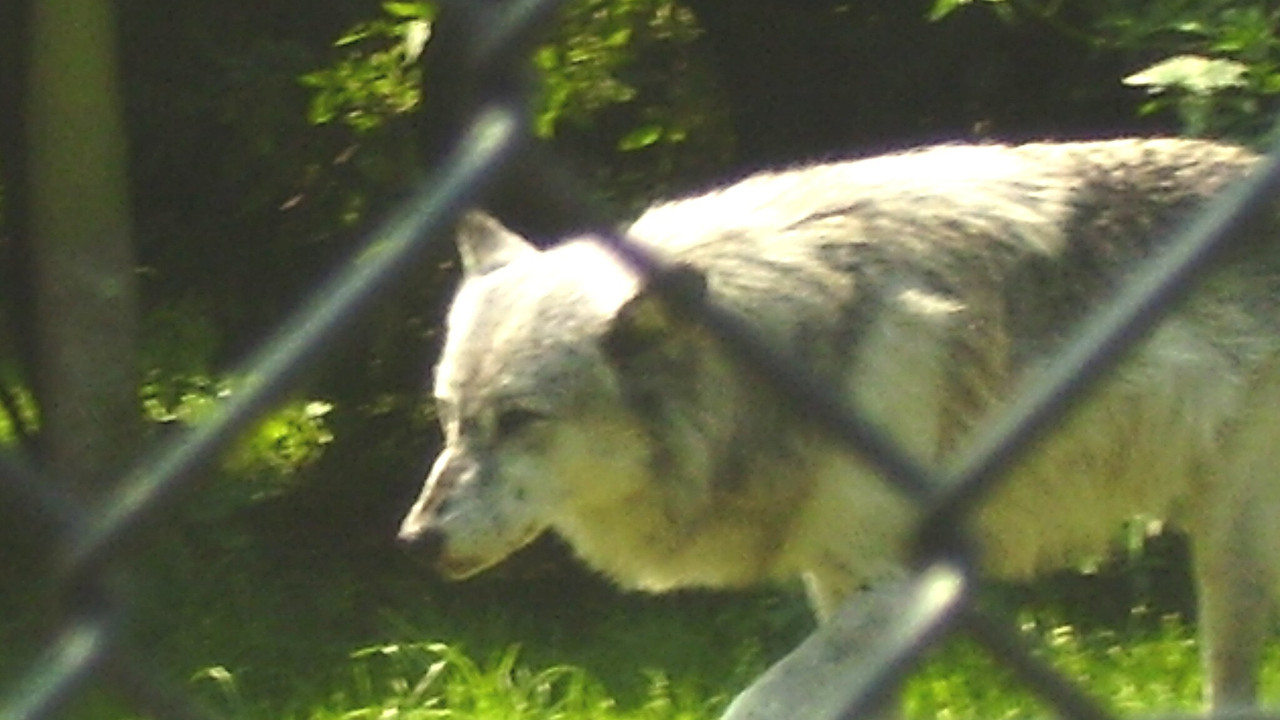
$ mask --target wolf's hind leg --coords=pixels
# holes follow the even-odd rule
[[[1280,531],[1275,526],[1280,507],[1280,492],[1271,481],[1256,481],[1255,467],[1233,467],[1234,475],[1212,478],[1210,489],[1193,498],[1192,550],[1199,611],[1199,626],[1205,675],[1205,703],[1213,709],[1246,708],[1257,705],[1258,673],[1263,649],[1271,627],[1280,558]],[[1280,451],[1267,451],[1256,458],[1280,461]]]

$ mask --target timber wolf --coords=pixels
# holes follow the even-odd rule
[[[549,529],[564,537],[585,562],[627,587],[658,591],[684,586],[732,587],[799,577],[820,620],[860,589],[900,574],[916,509],[846,450],[794,412],[702,328],[655,298],[651,279],[636,275],[587,234],[541,251],[490,217],[472,213],[457,235],[465,275],[450,312],[434,390],[446,442],[399,534],[431,547],[441,572],[456,579],[483,571]],[[791,351],[826,382],[926,461],[941,464],[1031,371],[1051,357],[1086,311],[1112,294],[1136,262],[1158,251],[1164,238],[1200,204],[1256,166],[1255,154],[1205,141],[1151,139],[1021,145],[956,145],[760,174],[703,195],[652,206],[625,232],[699,284],[707,300],[749,321],[763,338]],[[1104,548],[1120,523],[1138,513],[1167,518],[1186,529],[1192,541],[1210,702],[1215,707],[1251,705],[1280,559],[1280,284],[1280,253],[1271,222],[1234,245],[1229,257],[1018,467],[972,522],[985,572],[1020,578]]]

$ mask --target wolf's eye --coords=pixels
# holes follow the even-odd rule
[[[512,408],[500,413],[496,421],[495,430],[496,436],[501,439],[508,438],[522,432],[531,425],[545,418],[542,414],[523,408]]]

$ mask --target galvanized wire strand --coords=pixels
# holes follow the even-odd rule
[[[61,627],[56,636],[47,641],[42,653],[9,692],[0,697],[0,718],[7,720],[44,720],[55,717],[75,696],[105,661],[113,635],[119,624],[114,612],[103,612],[71,616],[61,621]]]
[[[907,588],[897,600],[896,617],[883,628],[883,638],[879,652],[868,656],[861,674],[850,678],[845,688],[847,698],[834,718],[838,720],[854,720],[876,715],[888,704],[896,699],[898,690],[908,674],[918,666],[925,652],[934,646],[950,633],[956,620],[963,616],[972,599],[971,595],[974,585],[973,567],[966,558],[961,560],[940,559],[922,568],[913,575]]]
[[[502,74],[508,74],[527,65],[528,53],[546,36],[544,31],[559,9],[565,5],[565,0],[510,0],[497,3],[495,8],[484,15],[480,32],[474,36],[469,57],[479,65]],[[448,9],[466,12],[474,12],[484,5],[495,5],[491,0],[486,3],[473,0],[449,0]],[[502,78],[487,74],[491,81],[501,82]]]
[[[1031,653],[1025,642],[1016,632],[1007,618],[996,619],[980,611],[972,609],[962,617],[961,625],[966,634],[986,649],[993,659],[1009,669],[1019,681],[1064,717],[1074,720],[1114,720],[1115,716],[1095,699],[1080,689],[1077,682],[1069,679],[1059,671]]]

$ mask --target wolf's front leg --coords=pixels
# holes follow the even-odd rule
[[[1274,529],[1270,506],[1240,501],[1203,509],[1192,540],[1192,548],[1200,614],[1199,623],[1205,669],[1205,700],[1214,711],[1252,708],[1257,702],[1259,668],[1264,644],[1271,626],[1276,580]],[[1273,542],[1259,542],[1270,535]]]
[[[817,720],[851,717],[849,710],[856,708],[862,711],[856,717],[886,719],[900,716],[899,692],[902,681],[919,654],[920,645],[927,643],[962,601],[963,584],[958,573],[941,566],[911,577],[889,580],[850,598],[825,620],[811,636],[737,696],[720,720],[789,720],[796,717]]]
[[[868,594],[868,588],[880,588],[889,587],[906,575],[902,566],[891,562],[866,563],[867,567],[855,572],[850,571],[837,557],[827,557],[824,561],[811,564],[802,575],[802,582],[809,605],[820,624],[825,624],[848,603]]]

